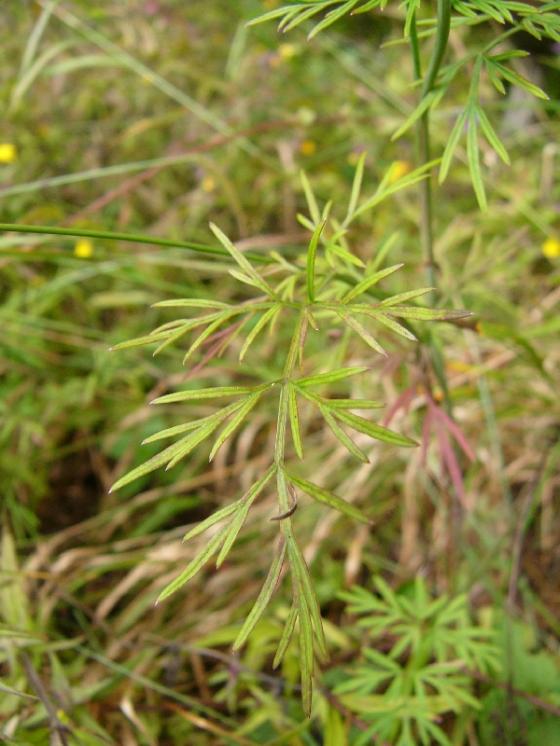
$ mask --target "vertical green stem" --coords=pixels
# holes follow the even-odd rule
[[[289,416],[288,409],[288,383],[294,371],[300,349],[304,318],[304,313],[300,311],[293,333],[283,372],[283,378],[280,391],[274,456],[278,477],[278,495],[280,512],[287,512],[289,505],[289,501],[284,471],[285,450]],[[283,521],[285,533],[291,531],[291,520]]]
[[[432,187],[430,177],[420,181],[420,194],[421,222],[420,226],[422,247],[428,282],[432,287],[437,287],[436,264],[434,253]],[[432,90],[447,48],[450,30],[451,10],[451,0],[437,0],[437,25],[435,46],[432,53],[427,72],[422,84],[421,93],[421,99],[425,98]],[[416,129],[416,141],[418,166],[428,163],[431,157],[429,118],[428,109],[417,122]],[[415,15],[411,25],[410,39],[415,79],[419,82],[422,78],[421,62]]]

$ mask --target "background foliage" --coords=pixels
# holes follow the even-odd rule
[[[246,298],[226,257],[205,256],[174,245],[1,233],[0,460],[3,529],[0,586],[0,736],[15,743],[140,744],[357,744],[364,743],[543,744],[559,740],[558,644],[560,601],[553,577],[558,565],[558,367],[559,237],[557,160],[559,77],[554,48],[522,36],[506,50],[532,48],[533,57],[506,59],[529,86],[503,75],[474,87],[471,57],[463,69],[441,68],[446,94],[431,101],[432,149],[447,180],[435,193],[435,248],[442,307],[475,313],[477,328],[436,324],[450,394],[431,373],[424,346],[383,332],[384,359],[359,339],[341,339],[339,326],[312,353],[316,371],[350,364],[368,369],[324,394],[382,401],[372,420],[422,443],[415,451],[355,438],[369,461],[357,463],[325,419],[305,412],[303,478],[332,489],[370,521],[364,525],[303,497],[293,518],[321,609],[329,658],[318,670],[311,720],[301,709],[299,646],[290,644],[278,669],[271,668],[290,614],[290,591],[282,587],[238,654],[231,649],[269,571],[276,505],[268,499],[255,501],[237,541],[218,573],[207,564],[186,588],[154,607],[155,599],[208,544],[203,534],[182,545],[184,530],[245,493],[264,474],[272,452],[277,409],[266,397],[208,466],[209,449],[195,449],[176,470],[152,470],[109,494],[110,485],[160,451],[156,433],[182,422],[175,407],[148,407],[147,402],[172,390],[220,384],[281,369],[290,340],[281,324],[240,364],[205,345],[184,369],[180,346],[169,346],[154,360],[144,347],[108,351],[175,318],[160,300],[189,297],[235,304]],[[70,231],[121,231],[216,245],[207,223],[214,222],[243,250],[262,256],[306,256],[309,235],[296,216],[303,212],[316,225],[308,188],[342,220],[365,152],[362,192],[405,182],[417,163],[411,127],[419,116],[413,66],[401,37],[408,9],[388,4],[381,13],[348,14],[307,41],[317,18],[279,37],[272,23],[247,28],[247,21],[280,5],[253,1],[194,3],[129,0],[118,3],[3,3],[0,85],[4,113],[0,146],[0,195],[4,223],[63,226]],[[379,286],[390,295],[424,286],[417,189],[411,185],[377,204],[352,226],[351,251],[371,272],[390,264],[405,264]],[[470,22],[451,31],[450,52],[460,58],[491,43],[508,16],[484,27]],[[489,13],[505,3],[460,3],[457,14]],[[458,137],[466,120],[479,123],[484,137]],[[196,414],[209,417],[215,408],[200,400]],[[444,406],[451,397],[454,420]]]

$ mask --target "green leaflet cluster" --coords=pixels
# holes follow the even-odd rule
[[[297,626],[302,670],[302,694],[305,711],[310,712],[315,654],[324,661],[327,654],[319,607],[310,575],[292,528],[293,516],[302,494],[355,520],[368,523],[367,514],[328,489],[305,478],[296,464],[302,459],[306,432],[299,413],[302,403],[314,411],[351,455],[362,462],[369,459],[348,432],[358,433],[392,445],[411,447],[417,444],[412,439],[381,426],[355,411],[365,412],[382,405],[370,399],[332,398],[323,393],[324,388],[367,371],[365,367],[343,367],[324,372],[305,373],[305,345],[308,335],[340,326],[379,354],[386,354],[378,335],[387,330],[408,340],[415,340],[410,321],[458,319],[470,314],[408,304],[432,289],[424,288],[388,296],[377,289],[377,285],[403,265],[378,268],[396,239],[384,243],[369,267],[351,252],[347,239],[348,228],[363,212],[393,192],[425,177],[426,167],[408,175],[395,185],[384,179],[373,196],[360,201],[364,159],[358,163],[346,215],[341,221],[332,216],[329,204],[321,210],[306,178],[302,177],[310,215],[299,217],[312,233],[305,255],[293,261],[272,252],[266,268],[258,270],[216,225],[210,227],[235,264],[229,273],[252,291],[255,297],[235,305],[212,300],[184,299],[165,301],[156,305],[184,309],[193,315],[164,324],[146,336],[119,344],[117,350],[152,343],[156,353],[189,337],[185,363],[216,337],[215,355],[223,353],[237,339],[240,360],[249,354],[263,333],[275,328],[278,338],[290,339],[281,376],[248,384],[185,389],[156,398],[153,405],[230,400],[210,415],[168,428],[146,439],[150,442],[174,439],[165,449],[119,479],[112,488],[116,490],[160,467],[172,468],[202,443],[211,442],[209,458],[213,458],[221,446],[241,428],[265,396],[277,403],[275,446],[269,466],[251,488],[237,500],[216,511],[186,534],[185,541],[212,529],[209,540],[178,577],[161,592],[160,601],[181,588],[212,558],[219,568],[233,546],[256,499],[273,491],[277,498],[279,536],[274,558],[264,585],[235,642],[236,649],[243,644],[265,610],[286,568],[290,576],[293,604],[274,663],[278,666]]]
[[[480,166],[480,133],[503,162],[510,165],[507,151],[480,102],[487,83],[502,95],[507,93],[506,86],[515,86],[538,98],[548,100],[548,94],[513,67],[517,61],[530,53],[517,49],[508,49],[506,43],[516,32],[525,32],[539,40],[547,38],[560,43],[560,5],[559,1],[530,3],[511,0],[439,0],[437,8],[443,8],[447,17],[447,31],[458,32],[480,24],[508,26],[503,32],[495,35],[491,42],[478,49],[470,49],[460,58],[441,68],[440,64],[447,49],[447,32],[442,40],[441,17],[425,17],[419,0],[404,0],[403,38],[390,43],[410,44],[414,56],[418,50],[418,40],[435,38],[435,49],[441,41],[441,52],[432,77],[430,68],[422,80],[424,84],[417,105],[393,135],[393,141],[400,137],[442,102],[460,71],[470,80],[469,94],[464,107],[457,117],[448,139],[439,170],[440,184],[445,180],[463,133],[466,140],[466,158],[474,191],[481,209],[487,209],[487,199]],[[345,16],[385,9],[388,0],[308,0],[304,2],[292,2],[259,16],[252,24],[276,20],[280,31],[286,32],[308,22],[315,23],[307,35],[310,39]]]
[[[387,642],[382,651],[369,646],[364,651],[364,662],[345,670],[343,682],[336,687],[336,692],[346,707],[371,724],[355,741],[356,746],[368,745],[374,739],[397,746],[428,746],[432,744],[451,746],[452,742],[438,723],[448,713],[460,714],[466,709],[480,709],[480,704],[472,689],[472,671],[490,675],[500,670],[500,657],[494,630],[474,625],[470,618],[468,598],[463,594],[452,598],[442,594],[436,599],[431,598],[423,579],[417,578],[413,587],[398,594],[380,578],[376,578],[376,594],[358,587],[340,595],[348,604],[348,611],[359,616],[358,625],[364,630],[372,644],[382,638]]]

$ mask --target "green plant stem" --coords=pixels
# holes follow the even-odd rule
[[[424,260],[427,282],[430,287],[438,289],[437,266],[434,249],[432,181],[428,178],[419,182],[420,212],[420,228],[422,252]],[[446,51],[450,32],[451,14],[451,0],[437,0],[437,23],[436,40],[426,75],[422,82],[421,93],[421,100],[431,92]],[[417,167],[427,163],[431,160],[431,149],[429,115],[429,108],[419,119],[416,126]],[[452,408],[442,355],[431,333],[428,341],[433,369],[443,392],[446,410],[451,416]],[[422,78],[422,69],[416,19],[415,14],[411,22],[410,42],[415,80],[419,82]]]
[[[433,222],[433,206],[431,181],[428,177],[420,182],[419,187],[421,214],[420,230],[421,234],[421,241],[428,282],[430,286],[437,288],[436,260],[434,255]],[[446,50],[450,31],[451,11],[451,5],[450,0],[437,0],[437,23],[436,40],[426,75],[421,88],[421,99],[425,98],[432,90]],[[419,119],[416,126],[416,134],[418,166],[428,163],[431,158],[429,119],[429,109]],[[410,40],[415,80],[420,81],[422,77],[421,63],[416,21],[415,15],[411,25]]]
[[[0,231],[71,237],[76,238],[80,237],[122,241],[133,243],[148,244],[172,248],[181,248],[204,254],[224,257],[231,260],[230,255],[226,249],[216,246],[178,240],[165,239],[142,234],[133,234],[118,232],[92,230],[77,228],[63,228],[47,226],[31,226],[20,224],[8,224],[0,223]],[[263,255],[252,253],[246,253],[247,258],[254,262],[263,264],[270,263],[270,259]]]

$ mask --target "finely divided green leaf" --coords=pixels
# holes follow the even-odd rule
[[[236,513],[230,523],[227,529],[224,542],[216,561],[216,568],[220,568],[232,547],[244,523],[250,508],[250,503],[244,502],[239,507]]]
[[[354,216],[358,216],[363,213],[372,209],[387,198],[405,188],[413,185],[424,179],[429,177],[429,173],[435,166],[439,164],[439,159],[434,159],[411,172],[406,175],[392,184],[386,183],[382,183],[374,195],[368,199],[357,208]]]
[[[536,97],[545,100],[549,100],[548,94],[538,86],[528,80],[510,68],[500,63],[494,63],[494,65],[502,76],[511,83],[527,91]]]
[[[316,253],[320,237],[325,225],[325,221],[318,224],[314,231],[308,246],[307,255],[307,266],[306,270],[307,282],[307,293],[309,301],[313,303],[315,299],[315,265]]]
[[[460,310],[437,309],[421,307],[414,307],[394,306],[389,309],[390,315],[412,320],[432,321],[458,320],[473,316],[471,312]]]
[[[230,386],[219,387],[196,389],[190,389],[158,397],[151,402],[151,404],[158,404],[171,403],[183,401],[194,401],[241,395],[251,393],[255,390],[255,387]]]
[[[481,129],[485,136],[488,142],[505,164],[510,165],[510,161],[509,156],[505,147],[492,126],[486,114],[482,108],[478,107],[477,109],[478,117]]]
[[[423,97],[412,113],[407,118],[405,121],[392,136],[390,140],[394,141],[398,139],[416,122],[433,106],[436,106],[442,98],[445,89],[435,89]]]
[[[313,633],[311,620],[307,612],[306,604],[301,595],[300,590],[298,601],[299,637],[300,656],[299,660],[301,671],[301,689],[302,705],[307,718],[311,715],[313,684],[314,663],[313,650]]]
[[[388,276],[404,266],[403,262],[379,271],[365,278],[344,295],[341,300],[342,303],[348,303],[369,290],[372,287],[382,279]]]
[[[314,386],[335,382],[366,371],[368,367],[360,366],[343,368],[338,370],[301,378],[294,382],[299,386],[303,387]]]
[[[111,347],[111,351],[117,351],[142,346],[156,342],[169,336],[169,332],[166,330],[158,333],[154,333],[116,344]]]
[[[418,341],[414,334],[402,325],[397,322],[386,314],[381,313],[377,313],[373,316],[376,320],[390,329],[394,332],[404,337],[409,340],[414,341]]]
[[[316,594],[315,589],[310,577],[308,568],[303,556],[298,546],[293,537],[287,536],[287,547],[291,570],[294,575],[301,592],[313,624],[317,641],[317,649],[320,656],[325,660],[327,656],[327,652],[319,604]]]
[[[217,551],[220,545],[223,541],[230,526],[227,526],[214,535],[203,549],[187,566],[183,572],[163,589],[156,601],[156,604],[173,594],[199,572],[206,563]]]
[[[276,466],[274,463],[265,473],[247,492],[238,502],[239,507],[234,517],[226,531],[223,545],[217,558],[216,565],[219,568],[227,556],[236,539],[238,534],[242,527],[249,511],[253,503],[266,486],[276,471]]]
[[[329,427],[339,442],[353,455],[363,463],[367,463],[370,461],[365,454],[344,431],[338,424],[335,419],[325,407],[321,407],[320,409],[323,416]]]
[[[192,343],[183,357],[183,364],[185,364],[199,348],[221,325],[235,314],[235,311],[228,310],[218,316],[218,318],[210,324],[198,336]]]
[[[227,416],[237,410],[243,405],[243,401],[239,401],[233,403],[217,412],[203,418],[171,427],[156,433],[146,438],[141,444],[146,444],[177,435],[193,430],[203,425],[207,422],[217,417]]]
[[[333,398],[335,399],[320,399],[329,409],[370,409],[381,408],[386,405],[381,402],[372,400],[364,399]]]
[[[262,390],[250,395],[241,406],[237,412],[226,425],[218,436],[209,455],[209,461],[212,461],[216,453],[223,444],[235,431],[242,423],[250,412],[257,404],[262,394]]]
[[[379,353],[386,356],[386,352],[376,339],[371,334],[358,320],[349,314],[339,313],[339,317],[370,347]]]
[[[366,153],[364,151],[359,157],[355,171],[347,213],[345,220],[345,224],[352,219],[358,204],[363,178],[364,169],[366,157]]]
[[[449,136],[442,158],[439,174],[439,184],[443,183],[447,176],[453,156],[464,128],[468,114],[468,110],[464,109],[458,117]]]
[[[122,477],[110,488],[109,492],[115,491],[138,478],[153,471],[163,465],[168,463],[181,449],[191,436],[191,434],[171,445],[139,466],[133,469]]]
[[[229,304],[215,300],[203,299],[181,298],[183,299],[171,299],[162,301],[152,304],[152,307],[179,307],[196,308],[219,309],[226,309],[232,306]]]
[[[288,409],[293,442],[295,450],[300,459],[303,458],[303,449],[300,428],[297,402],[296,389],[292,384],[288,384],[288,389],[287,393],[288,399]]]
[[[350,412],[342,410],[334,412],[337,419],[357,431],[368,435],[374,439],[400,446],[411,447],[419,445],[415,441],[381,426],[373,423]]]
[[[238,650],[246,641],[268,605],[277,586],[283,566],[286,550],[286,546],[283,539],[276,554],[260,592],[256,601],[245,621],[236,639],[233,644],[233,651]]]
[[[428,287],[426,288],[420,288],[400,293],[392,296],[382,301],[378,306],[383,308],[393,306],[421,296],[433,291],[433,287]]]
[[[242,361],[251,345],[262,330],[270,323],[274,323],[275,318],[280,311],[282,306],[279,304],[274,305],[260,317],[251,331],[248,335],[241,349],[239,356],[239,360]]]
[[[306,174],[302,171],[300,173],[300,177],[305,196],[312,221],[307,224],[312,231],[313,227],[321,222],[321,214],[317,202]]]
[[[284,657],[293,634],[298,615],[298,610],[295,603],[291,608],[285,623],[281,638],[280,639],[277,651],[274,658],[272,666],[274,670],[279,666]]]
[[[243,274],[252,280],[254,284],[268,294],[273,296],[273,292],[266,282],[254,268],[241,251],[239,251],[227,236],[214,223],[210,223],[210,228],[216,237],[220,242],[229,252],[241,269]]]
[[[202,521],[185,534],[183,538],[183,543],[202,533],[212,526],[228,517],[238,509],[242,500],[238,500],[216,511],[207,518]]]
[[[288,478],[291,483],[298,487],[315,500],[332,508],[354,519],[364,523],[370,523],[369,519],[365,516],[361,510],[334,494],[308,481],[289,473]]]
[[[347,0],[347,2],[342,4],[340,7],[330,11],[323,20],[318,23],[308,35],[308,38],[311,39],[318,34],[318,33],[334,23],[339,19],[351,11],[358,1],[359,0]]]
[[[217,413],[215,419],[210,419],[202,426],[185,438],[181,447],[167,465],[166,470],[173,468],[178,462],[191,452],[201,443],[215,431],[226,415],[222,411]]]
[[[476,114],[473,110],[469,115],[467,135],[467,155],[472,184],[481,210],[487,210],[487,200],[481,173],[479,154],[477,129],[477,119]]]

